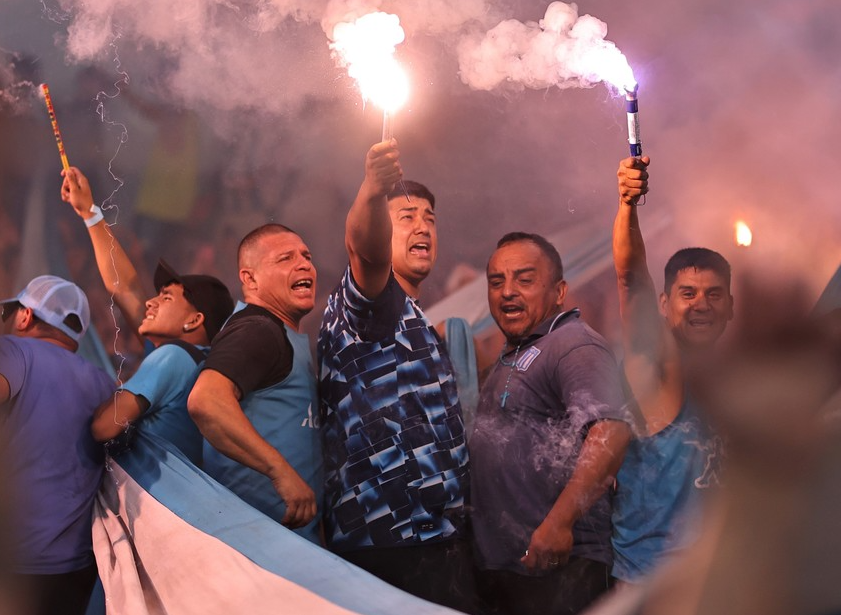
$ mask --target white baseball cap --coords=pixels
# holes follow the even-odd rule
[[[65,333],[77,342],[83,337],[90,323],[90,312],[89,305],[86,295],[77,285],[62,278],[51,275],[43,275],[32,279],[26,287],[15,297],[0,301],[1,304],[16,302],[32,310],[39,319]],[[81,325],[81,330],[77,331],[74,323],[72,328],[67,322],[67,318],[72,315],[76,315]]]

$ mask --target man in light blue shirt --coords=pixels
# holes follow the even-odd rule
[[[171,441],[194,463],[201,464],[202,437],[186,411],[187,398],[198,374],[198,364],[204,359],[211,341],[233,310],[233,299],[224,284],[214,277],[203,275],[179,275],[162,259],[155,272],[154,283],[157,295],[147,300],[136,270],[119,243],[110,231],[93,199],[88,181],[78,169],[72,167],[63,174],[62,199],[70,203],[87,226],[103,281],[137,337],[154,347],[132,378],[125,383],[110,400],[98,408],[91,429],[97,441],[106,442],[122,435],[134,423],[142,424],[144,432]]]

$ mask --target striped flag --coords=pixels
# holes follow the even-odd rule
[[[110,459],[94,510],[93,540],[99,572],[104,587],[108,614],[151,615],[229,615],[233,613],[333,615],[454,614],[453,610],[421,600],[387,584],[377,578],[293,533],[248,505],[190,463],[172,444],[139,431],[132,448]]]

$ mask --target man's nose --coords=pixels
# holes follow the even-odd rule
[[[692,306],[694,310],[704,311],[710,309],[710,303],[707,297],[701,292],[695,299]]]

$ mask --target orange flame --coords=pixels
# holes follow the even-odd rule
[[[752,242],[752,232],[749,226],[743,221],[740,220],[735,223],[735,236],[736,244],[739,246],[749,247]]]

